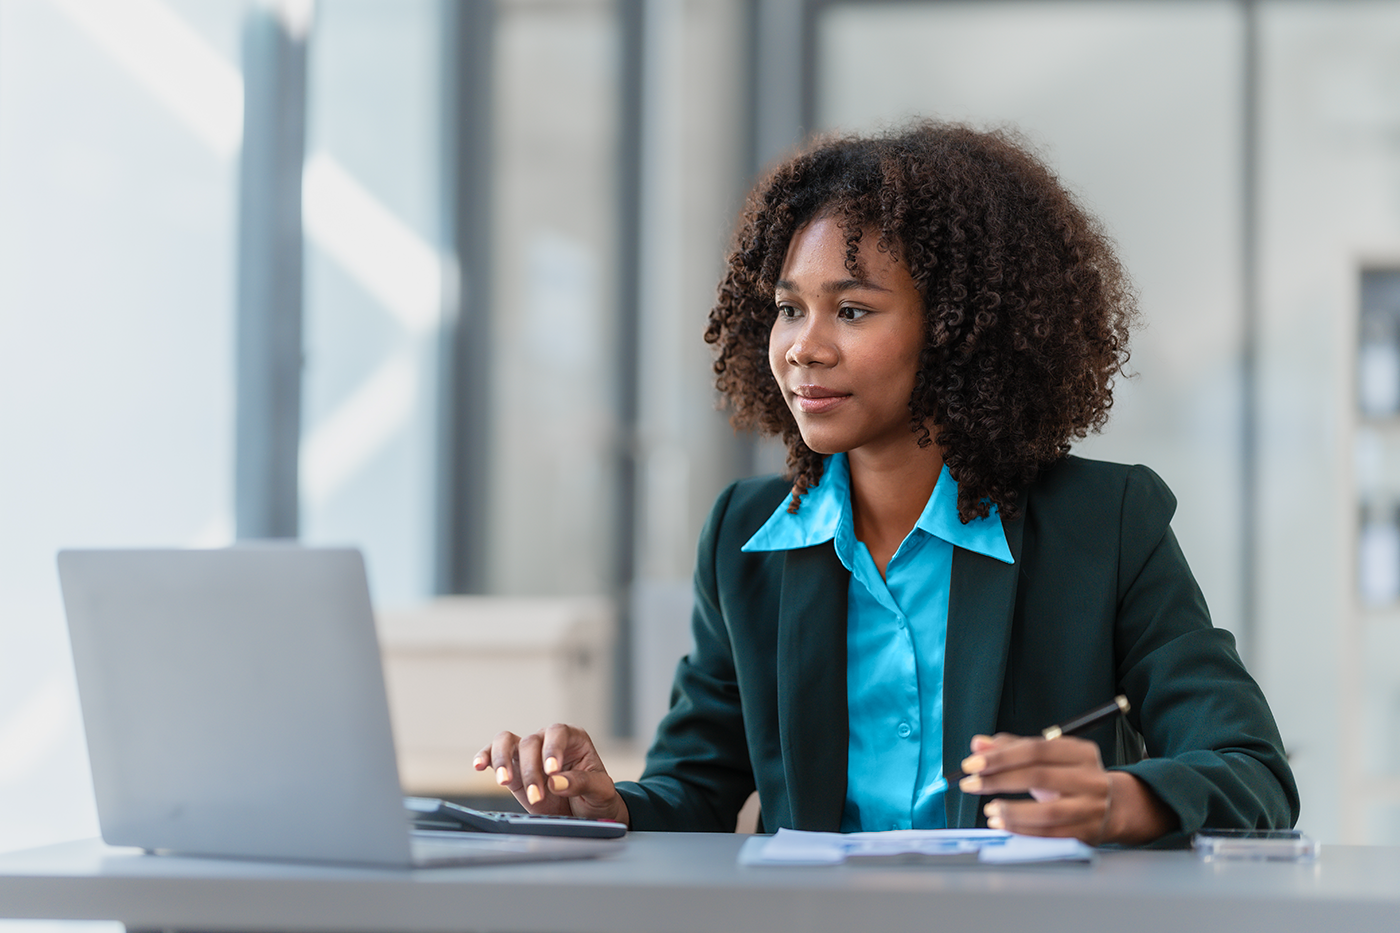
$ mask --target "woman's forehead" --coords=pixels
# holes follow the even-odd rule
[[[835,215],[821,214],[796,229],[789,240],[778,278],[779,282],[792,282],[797,275],[836,276],[841,279],[863,281],[879,279],[891,274],[907,273],[897,252],[887,247],[879,230],[872,226],[848,225]]]

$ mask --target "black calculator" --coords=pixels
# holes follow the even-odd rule
[[[581,817],[479,810],[435,798],[409,796],[404,798],[404,804],[415,830],[461,832],[479,832],[605,838],[618,838],[628,831],[622,823]]]

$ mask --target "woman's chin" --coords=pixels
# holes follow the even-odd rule
[[[841,443],[839,439],[832,438],[828,436],[816,435],[810,436],[804,432],[802,436],[804,444],[814,452],[820,455],[827,456],[838,453],[848,452],[849,446]]]

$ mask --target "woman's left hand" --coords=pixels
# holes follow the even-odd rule
[[[989,827],[1028,835],[1074,837],[1094,846],[1110,842],[1131,845],[1147,843],[1174,829],[1178,818],[1137,778],[1128,772],[1104,770],[1096,743],[1071,736],[1049,740],[1000,734],[972,738],[971,755],[960,764],[967,776],[958,785],[963,792],[973,794],[1030,793],[1032,800],[992,800],[985,807]]]

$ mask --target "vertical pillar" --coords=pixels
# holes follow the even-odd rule
[[[748,77],[750,82],[748,147],[750,184],[757,181],[765,168],[800,145],[816,127],[816,75],[815,50],[817,19],[826,3],[815,0],[749,0]],[[749,438],[740,452],[740,471],[752,474],[779,472],[786,468],[786,449],[778,438]]]
[[[1241,0],[1243,24],[1242,77],[1241,95],[1242,99],[1241,221],[1242,293],[1240,297],[1242,325],[1240,370],[1242,427],[1240,464],[1241,550],[1241,601],[1238,630],[1241,654],[1252,664],[1259,658],[1258,603],[1259,570],[1257,544],[1261,490],[1258,369],[1260,333],[1259,288],[1260,251],[1259,220],[1262,161],[1260,155],[1261,120],[1259,95],[1259,16],[1257,0]]]
[[[618,302],[615,344],[620,362],[615,401],[619,431],[616,462],[616,500],[618,507],[614,564],[614,596],[618,610],[618,629],[614,661],[613,732],[620,737],[634,732],[632,675],[634,631],[631,592],[636,577],[638,454],[637,439],[639,415],[641,288],[644,58],[647,52],[645,32],[645,0],[618,0],[620,51],[619,86],[619,139],[617,164],[618,242]]]
[[[249,5],[243,31],[244,123],[240,169],[237,281],[235,522],[237,538],[295,538],[298,533],[298,461],[302,349],[303,265],[301,186],[305,141],[307,4],[275,6],[261,3]]]
[[[491,397],[492,321],[490,311],[491,174],[494,0],[449,0],[444,5],[445,62],[444,187],[450,204],[444,236],[447,256],[443,319],[439,443],[436,589],[442,593],[481,593],[487,589],[486,497],[490,479],[487,445],[492,430]]]
[[[755,175],[768,164],[801,143],[815,128],[815,67],[814,56],[816,4],[811,0],[753,0],[751,19],[753,34],[750,45],[751,63],[753,128],[751,137],[752,167]]]

